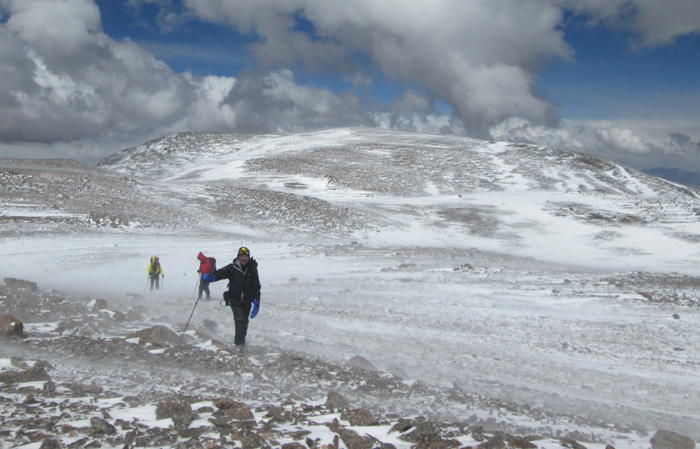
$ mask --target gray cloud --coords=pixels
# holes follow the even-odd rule
[[[357,97],[351,94],[335,94],[327,89],[297,85],[291,70],[283,69],[271,73],[263,77],[251,72],[241,74],[223,102],[230,107],[235,116],[234,128],[240,131],[264,133],[301,132],[348,126],[375,126],[363,110],[363,106]]]
[[[551,128],[534,124],[522,118],[511,118],[491,128],[491,132],[496,139],[504,141],[528,143],[596,154],[600,156],[638,169],[667,166],[691,170],[700,171],[700,141],[681,132],[669,132],[664,130],[673,129],[674,123],[664,124],[652,130],[647,121],[627,122],[624,126],[607,121],[590,121],[562,120],[560,128]]]
[[[0,144],[19,152],[26,144],[46,144],[47,152],[71,144],[94,156],[100,141],[111,151],[115,145],[181,131],[301,132],[340,126],[381,126],[491,138],[493,131],[510,139],[545,139],[569,147],[580,145],[638,155],[651,154],[658,145],[689,152],[693,145],[671,137],[659,144],[619,126],[598,124],[575,129],[565,123],[560,129],[554,106],[534,84],[537,72],[552,60],[573,58],[560,28],[564,11],[573,11],[596,21],[627,28],[637,33],[643,45],[657,45],[700,29],[697,1],[670,0],[661,9],[654,0],[495,0],[487,2],[466,2],[462,0],[423,1],[297,0],[184,0],[185,11],[175,7],[173,0],[129,0],[127,4],[136,10],[146,3],[160,7],[158,22],[167,31],[188,20],[216,22],[257,37],[250,49],[257,58],[257,72],[247,71],[234,78],[177,73],[134,42],[113,40],[102,31],[100,12],[93,0],[0,0],[0,10],[7,19],[0,27]],[[309,72],[336,71],[365,93],[364,102],[353,92],[336,93],[310,85],[299,86],[290,68],[301,65]],[[421,89],[410,90],[386,108],[371,100],[367,109],[367,86],[372,82],[373,72]],[[455,114],[448,118],[434,108],[436,99],[451,104]],[[373,65],[368,69],[357,61],[358,54],[370,59]],[[312,30],[298,26],[300,17],[312,25]],[[513,120],[524,120],[525,125],[514,125]]]
[[[548,100],[537,95],[534,85],[535,72],[553,58],[568,58],[571,52],[557,28],[562,18],[561,9],[541,1],[502,0],[494,2],[465,2],[458,0],[408,3],[396,0],[383,2],[294,0],[285,2],[233,0],[189,0],[185,2],[200,19],[232,25],[240,32],[255,32],[261,39],[253,48],[262,63],[269,65],[287,65],[299,59],[312,69],[332,65],[351,71],[355,68],[343,59],[357,52],[369,55],[376,66],[389,77],[424,86],[431,96],[442,99],[452,105],[472,135],[486,137],[489,126],[511,116],[520,115],[538,123],[554,124],[557,120],[553,105]],[[314,25],[317,39],[296,29],[295,15],[302,15]]]

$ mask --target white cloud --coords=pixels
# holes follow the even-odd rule
[[[657,167],[669,167],[700,171],[700,135],[694,134],[690,135],[683,133],[689,127],[681,121],[627,121],[616,124],[608,121],[590,121],[562,120],[559,127],[551,128],[534,124],[523,118],[509,118],[490,129],[495,139],[502,141],[529,143],[539,145],[587,152],[639,169]]]
[[[257,73],[243,72],[224,100],[224,104],[228,105],[235,115],[235,129],[242,131],[268,133],[301,132],[348,126],[375,126],[374,122],[367,116],[359,99],[351,94],[336,94],[325,88],[297,85],[292,72],[286,68],[261,76]]]
[[[601,123],[553,128],[558,123],[554,105],[536,90],[536,72],[551,60],[573,57],[561,30],[564,10],[635,31],[644,45],[661,44],[700,29],[699,1],[670,0],[662,6],[654,0],[431,0],[388,0],[380,2],[369,0],[183,0],[184,12],[171,0],[129,0],[127,4],[137,10],[144,4],[160,7],[159,25],[167,29],[194,18],[226,25],[259,38],[250,48],[261,68],[232,77],[199,77],[175,71],[130,40],[116,41],[103,33],[99,9],[93,0],[0,0],[0,8],[7,22],[0,24],[0,142],[17,150],[31,143],[46,144],[47,152],[71,142],[92,153],[96,142],[111,142],[104,147],[112,149],[115,142],[128,142],[179,131],[225,131],[292,132],[358,125],[395,127],[489,138],[492,131],[516,139],[559,142],[559,146],[637,154],[653,153],[660,147],[672,152],[693,150],[683,139],[651,138],[629,127]],[[339,93],[311,85],[299,85],[289,67],[300,62],[310,71],[334,71],[366,93],[376,74],[416,87],[386,108],[375,102],[369,110],[352,91]],[[434,109],[436,99],[449,103],[455,115],[447,117]],[[372,68],[357,62],[357,54],[370,57]],[[297,24],[301,17],[313,25],[313,32]]]
[[[245,74],[240,82],[230,77],[198,77],[188,73],[178,74],[132,41],[115,41],[101,31],[99,12],[92,0],[0,0],[8,16],[7,22],[0,25],[0,139],[6,154],[16,155],[22,151],[36,155],[29,144],[43,145],[48,158],[56,151],[65,152],[66,146],[54,143],[74,143],[89,158],[94,158],[95,142],[104,142],[105,152],[114,150],[115,142],[129,143],[180,131],[226,131],[243,130],[269,132],[292,131],[363,124],[375,125],[364,112],[359,100],[352,95],[337,95],[325,89],[297,85],[290,70],[279,70],[262,77],[257,74]]]
[[[524,116],[538,123],[555,123],[553,104],[535,93],[534,75],[542,63],[554,58],[568,58],[571,52],[557,28],[562,18],[560,9],[543,1],[529,2],[512,0],[464,2],[460,0],[418,1],[389,0],[380,2],[364,0],[338,1],[295,0],[283,2],[265,0],[251,2],[244,0],[189,0],[185,3],[203,20],[233,25],[241,32],[256,32],[261,39],[253,48],[262,63],[270,65],[287,64],[296,59],[304,61],[311,68],[335,65],[353,75],[354,66],[343,64],[343,58],[356,52],[366,53],[388,77],[424,86],[433,97],[442,99],[454,107],[472,134],[486,137],[490,126],[512,115]],[[318,40],[296,29],[295,14],[299,14],[313,23]]]

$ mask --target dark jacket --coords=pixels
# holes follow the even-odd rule
[[[230,304],[235,305],[244,302],[250,303],[255,299],[260,300],[260,293],[261,287],[258,275],[258,263],[251,257],[245,266],[241,266],[240,262],[236,259],[230,264],[214,272],[213,275],[217,281],[225,279],[229,280],[228,290],[225,294]]]

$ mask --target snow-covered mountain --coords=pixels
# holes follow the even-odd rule
[[[628,265],[639,269],[694,270],[697,248],[687,243],[700,241],[700,196],[697,191],[585,154],[549,148],[480,141],[455,137],[371,129],[348,129],[301,135],[261,136],[242,134],[178,134],[120,152],[96,164],[111,171],[168,186],[182,200],[178,206],[210,228],[225,231],[246,229],[287,238],[299,236],[348,239],[384,245],[412,241],[420,234],[420,246],[479,248],[559,262],[571,262],[598,268],[613,267],[622,256]]]
[[[226,264],[240,245],[249,246],[260,264],[263,292],[261,313],[251,324],[250,346],[294,350],[338,363],[360,355],[386,373],[520,404],[547,415],[546,422],[496,409],[464,409],[453,403],[448,410],[458,421],[475,415],[505,428],[526,427],[535,432],[589,435],[590,441],[627,442],[633,447],[648,447],[649,433],[663,428],[700,438],[700,407],[691,392],[698,390],[700,362],[699,312],[700,192],[585,154],[534,146],[480,141],[458,137],[371,129],[344,129],[309,134],[279,135],[187,133],[163,138],[114,154],[93,167],[72,161],[0,160],[0,258],[13,261],[3,266],[0,275],[36,281],[41,285],[105,298],[126,310],[139,301],[132,293],[142,290],[148,258],[159,254],[166,274],[165,290],[149,295],[144,320],[167,326],[184,321],[192,310],[192,292],[196,285],[196,255],[200,250]],[[220,340],[230,339],[230,313],[213,302],[198,306],[192,325],[208,320],[219,323]],[[423,399],[401,403],[401,410],[434,411],[440,407]],[[586,418],[553,421],[551,412]],[[226,285],[213,284],[213,297],[220,297]],[[104,338],[120,337],[112,327]],[[35,328],[51,327],[45,323],[30,323]]]

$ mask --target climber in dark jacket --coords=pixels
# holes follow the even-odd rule
[[[248,317],[253,318],[257,315],[260,305],[260,293],[261,287],[258,274],[258,265],[255,259],[251,258],[249,248],[241,247],[238,252],[237,258],[230,264],[212,273],[204,274],[201,279],[208,282],[214,282],[225,279],[229,279],[228,291],[224,293],[224,301],[232,308],[235,325],[235,337],[234,342],[239,352],[244,352],[246,334],[249,321]]]

